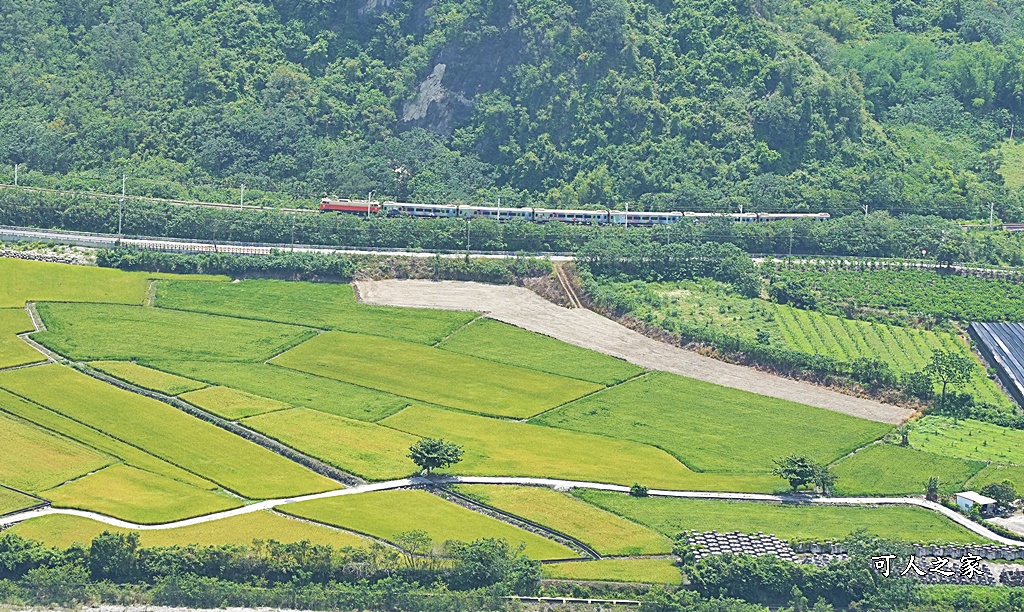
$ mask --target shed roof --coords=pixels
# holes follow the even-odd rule
[[[957,493],[957,497],[966,499],[974,503],[985,505],[993,504],[997,503],[997,500],[972,491],[967,491],[963,492]]]

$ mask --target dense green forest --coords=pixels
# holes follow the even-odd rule
[[[23,183],[55,175],[65,182],[113,192],[126,172],[136,193],[186,197],[200,185],[247,186],[302,196],[367,194],[414,201],[484,201],[555,206],[622,205],[660,209],[824,210],[836,214],[870,210],[939,215],[949,218],[987,218],[991,202],[999,218],[1024,218],[1020,146],[1010,140],[1024,118],[1024,7],[1013,0],[0,0],[0,179],[11,179],[13,163],[23,164]]]

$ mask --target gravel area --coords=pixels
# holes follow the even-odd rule
[[[521,287],[490,285],[472,282],[413,280],[385,280],[355,282],[358,298],[368,304],[476,311],[498,320],[579,346],[617,357],[648,369],[666,371],[726,386],[782,399],[790,400],[885,423],[897,424],[913,415],[911,410],[866,399],[849,396],[808,383],[789,379],[741,366],[726,363],[652,339],[588,310],[560,307]]]

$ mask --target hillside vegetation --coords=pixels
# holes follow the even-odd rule
[[[650,208],[805,209],[858,214],[862,208],[986,218],[990,201],[1004,218],[1020,218],[1021,200],[1018,173],[1004,164],[1017,150],[1003,145],[1024,116],[1024,10],[1013,0],[398,0],[348,2],[340,0],[112,0],[9,0],[0,29],[0,177],[9,181],[13,163],[23,163],[22,183],[117,191],[125,171],[135,193],[235,200],[239,183],[247,184],[255,204],[282,200],[271,191],[309,198],[326,193],[431,201],[482,200],[567,206],[636,202]]]

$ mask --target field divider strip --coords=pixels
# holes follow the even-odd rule
[[[48,508],[14,513],[0,518],[0,527],[6,527],[26,520],[52,515],[67,515],[90,519],[112,526],[137,531],[164,530],[190,526],[260,511],[274,509],[285,505],[343,496],[416,487],[444,486],[454,484],[483,484],[537,486],[559,489],[576,488],[608,491],[628,494],[631,489],[627,486],[593,482],[530,477],[476,476],[415,476],[402,479],[365,484],[353,487],[287,498],[265,500],[238,508],[163,524],[137,524],[94,512],[69,509]],[[807,494],[767,494],[649,489],[648,496],[690,499],[707,499],[727,501],[838,506],[913,506],[938,513],[976,534],[1007,546],[1024,546],[1024,542],[1004,537],[941,504],[914,497],[817,497]]]
[[[597,394],[608,391],[622,385],[642,378],[651,375],[653,370],[645,370],[634,376],[609,386],[599,388],[588,393],[559,405],[544,410],[527,418],[519,420],[521,422],[527,422],[574,403]],[[595,434],[599,436],[604,434]]]
[[[440,497],[465,508],[525,530],[536,533],[582,553],[582,559],[599,560],[603,558],[597,551],[582,541],[570,535],[526,518],[479,501],[446,487],[429,488],[428,491]]]
[[[215,485],[229,491],[230,489],[211,479],[179,464],[154,453],[132,442],[128,441],[55,409],[37,402],[30,398],[3,387],[0,387],[3,391],[24,401],[98,433],[121,444],[133,448],[143,454],[194,476],[200,480]],[[93,449],[102,454],[118,459],[128,465],[144,471],[151,471],[133,464],[130,460],[63,433],[37,423],[0,407],[0,411],[14,416],[31,423],[35,426],[49,431]],[[166,474],[157,474],[176,480],[190,484],[173,476]],[[233,490],[233,494],[238,495]]]
[[[294,520],[339,532],[348,533],[358,537],[376,542],[386,547],[398,551],[402,551],[398,547],[385,539],[352,529],[340,527],[332,524],[292,514],[275,509],[267,510],[276,515],[290,520]]]
[[[179,398],[167,395],[138,386],[119,379],[97,370],[85,364],[76,364],[76,369],[99,380],[124,390],[160,401],[199,419],[225,430],[294,462],[318,474],[347,486],[363,484],[364,480],[303,453],[265,435],[206,411]]]
[[[458,333],[471,324],[485,317],[485,315],[478,313],[475,317],[453,330],[436,342],[430,345],[433,348],[439,348],[439,345]]]

